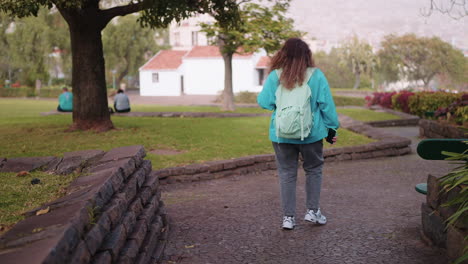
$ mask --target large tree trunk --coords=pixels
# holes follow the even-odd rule
[[[223,57],[225,69],[225,79],[224,84],[223,101],[221,109],[225,111],[235,111],[234,98],[232,80],[232,59],[233,55],[234,54],[230,53],[228,54],[224,54],[222,55]]]
[[[68,11],[61,11],[68,23],[71,37],[72,61],[72,75],[73,103],[73,121],[72,130],[87,130],[106,131],[114,127],[110,117],[108,106],[107,94],[105,76],[105,65],[101,35],[101,31],[104,27],[105,23],[99,20],[93,8],[89,8],[92,10],[81,10],[80,12],[66,13]]]
[[[360,72],[356,71],[355,76],[355,81],[353,89],[355,90],[359,88],[360,84]]]
[[[128,68],[129,70],[128,63],[126,67],[121,73],[120,73],[117,79],[117,89],[120,89],[120,85],[122,82],[122,81],[124,78],[128,73]]]

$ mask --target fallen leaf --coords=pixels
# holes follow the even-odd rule
[[[189,248],[193,248],[196,246],[194,245],[185,245],[185,249],[186,247],[187,249]]]
[[[21,171],[19,172],[18,172],[16,176],[18,177],[22,177],[30,174],[29,173],[28,171]]]
[[[35,230],[34,228],[32,232],[35,233],[39,232],[43,230],[43,228],[35,228]]]
[[[40,210],[39,209],[36,213],[37,216],[45,214],[49,212],[50,210],[50,209],[48,206],[47,208]]]

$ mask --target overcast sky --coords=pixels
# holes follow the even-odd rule
[[[429,17],[421,16],[421,10],[429,7],[430,0],[292,0],[290,12],[296,23],[296,28],[308,32],[308,36],[331,41],[339,41],[355,33],[361,38],[365,38],[372,42],[377,42],[385,35],[392,33],[401,34],[411,32],[421,35],[429,36],[436,35],[460,47],[468,48],[468,16],[458,21],[435,12]]]

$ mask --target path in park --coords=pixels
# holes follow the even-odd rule
[[[414,184],[425,181],[428,174],[444,174],[452,167],[443,161],[424,161],[414,154],[404,156],[345,162],[326,163],[324,170],[324,179],[320,206],[330,222],[324,226],[315,226],[301,220],[305,211],[304,202],[304,175],[300,170],[297,211],[298,225],[293,231],[284,231],[280,229],[281,218],[277,177],[274,171],[193,183],[176,184],[163,186],[163,196],[171,221],[170,239],[166,248],[164,263],[302,263],[332,264],[341,263],[447,263],[443,252],[425,245],[420,238],[420,228],[421,224],[420,207],[426,197],[414,191]],[[386,130],[416,140],[418,127],[392,128]]]
[[[218,97],[217,95],[194,95],[172,96],[140,96],[139,90],[130,90],[126,92],[132,104],[146,104],[169,105],[220,105],[220,102],[215,102]],[[368,95],[372,95],[372,92],[356,92],[351,90],[349,91],[339,91],[335,92],[337,95],[355,97],[359,97],[363,98]],[[237,104],[237,106],[242,106],[243,104]],[[111,102],[113,100],[111,97],[110,99]],[[252,104],[245,104],[247,106]]]
[[[131,104],[145,104],[168,105],[218,105],[214,102],[218,96],[214,95],[194,95],[172,96],[140,96],[139,90],[131,90],[126,92],[129,97]],[[109,100],[113,102],[113,97]]]

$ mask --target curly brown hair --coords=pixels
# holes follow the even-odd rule
[[[302,85],[304,81],[306,71],[308,67],[316,67],[312,55],[312,53],[308,46],[304,41],[299,38],[289,38],[285,43],[281,49],[275,54],[271,60],[270,67],[270,72],[276,69],[282,69],[282,73],[280,78],[280,82],[285,88],[289,89],[293,89],[296,84]]]

